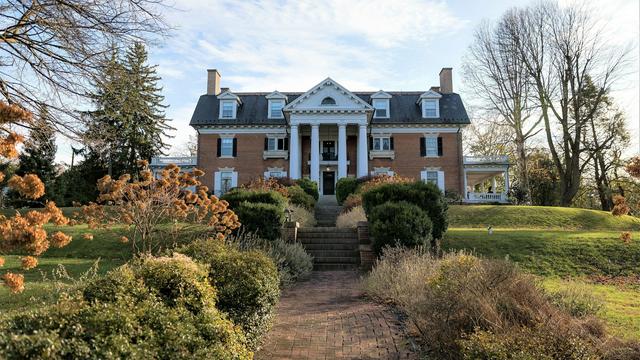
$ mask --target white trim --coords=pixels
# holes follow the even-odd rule
[[[371,99],[388,99],[392,98],[392,96],[382,90],[379,90],[379,91],[371,95],[370,96]]]
[[[284,99],[285,101],[288,99],[286,95],[283,94],[276,90],[271,93],[265,96],[266,99]]]
[[[287,135],[287,127],[282,127],[275,127],[271,128],[267,127],[256,127],[252,128],[248,127],[231,127],[209,128],[205,128],[197,129],[199,134],[227,134],[231,133],[240,134],[282,134]]]
[[[362,110],[373,110],[373,107],[357,96],[329,77],[319,83],[303,94],[298,97],[293,101],[288,104],[284,107],[283,111],[288,111],[295,110],[295,107],[307,99],[313,94],[314,94],[320,89],[327,86],[333,86],[358,104],[362,106]],[[318,110],[326,110],[324,109],[318,108]]]
[[[372,99],[372,104],[374,108],[373,118],[380,119],[385,119],[390,118],[390,104],[389,99],[379,98],[381,99]],[[376,102],[386,103],[385,104],[385,108],[386,112],[385,116],[377,116],[377,112],[378,108],[374,107]]]
[[[384,127],[377,125],[371,127],[371,134],[384,133],[395,133],[414,134],[412,133],[421,134],[446,133],[457,133],[460,129],[460,127]]]
[[[395,175],[394,171],[392,171],[390,167],[374,167],[372,171],[371,170],[371,175],[374,176],[384,174],[391,176]]]
[[[286,104],[286,103],[285,99],[269,99],[268,102],[268,106],[267,110],[268,114],[267,114],[269,119],[283,119],[284,117],[284,112],[283,114],[282,109]],[[271,105],[276,102],[281,103],[282,107],[279,114],[280,115],[276,117],[272,116]]]
[[[275,177],[271,175],[271,173],[276,172],[281,173],[281,176],[278,177],[287,177],[287,172],[284,168],[280,167],[269,167],[264,173],[264,175],[265,179],[269,179],[271,177]]]
[[[238,175],[237,171],[233,168],[227,167],[222,168],[218,168],[218,171],[214,172],[214,193],[217,197],[222,195],[222,176],[221,176],[223,172],[227,172],[231,173],[231,188],[234,188],[238,186],[237,184],[238,180]]]
[[[367,115],[363,113],[361,114],[326,114],[328,115],[320,114],[292,114],[289,121],[291,125],[338,125],[342,124],[347,125],[368,125]]]
[[[422,101],[420,100],[429,99],[438,99],[442,98],[442,95],[439,93],[433,90],[428,90],[428,91],[422,94],[421,95],[418,99],[417,103],[419,103]]]
[[[444,194],[445,191],[445,176],[444,171],[438,171],[438,177],[437,184],[440,189]]]
[[[217,94],[217,99],[222,100],[235,100],[239,102],[241,102],[240,98],[235,94],[228,90],[224,92],[218,95]]]

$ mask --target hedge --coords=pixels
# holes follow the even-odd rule
[[[301,178],[295,180],[297,185],[301,187],[306,193],[310,195],[316,200],[318,200],[319,196],[319,192],[318,185],[317,183],[307,178]]]
[[[339,204],[342,204],[349,195],[355,193],[357,189],[359,184],[358,179],[351,177],[345,177],[338,180],[336,184],[336,188],[335,192],[336,194],[336,198]]]
[[[298,205],[305,208],[309,210],[313,210],[315,206],[316,202],[315,198],[304,191],[301,187],[296,185],[288,188],[289,200],[291,204]]]
[[[427,212],[432,223],[432,240],[437,240],[442,238],[448,227],[448,220],[447,216],[448,206],[439,188],[435,184],[417,181],[412,183],[401,183],[383,184],[363,193],[362,196],[363,206],[368,217],[376,206],[383,204],[388,201],[395,202],[405,201],[416,205],[422,210]]]
[[[242,202],[239,206],[235,207],[234,211],[237,215],[241,224],[241,228],[249,232],[253,232],[263,239],[274,240],[281,236],[281,228],[285,220],[285,211],[283,206],[266,203],[260,203]]]
[[[402,246],[409,247],[423,246],[428,245],[432,228],[432,224],[427,213],[421,209],[416,205],[404,201],[402,202],[387,202],[373,208],[369,216],[370,224],[370,229],[373,240],[372,246],[376,254],[380,255],[384,246],[394,246],[398,244]]]
[[[198,240],[178,250],[180,252],[190,256],[199,261],[209,265],[209,281],[218,291],[218,308],[228,314],[234,323],[242,327],[247,337],[251,349],[255,349],[260,339],[269,330],[274,314],[275,306],[279,298],[279,281],[278,270],[272,260],[263,253],[255,250],[242,252],[237,250],[222,246],[219,240],[207,239],[209,240]]]
[[[236,188],[222,195],[222,199],[227,201],[230,207],[235,211],[238,206],[243,202],[256,203],[262,203],[276,205],[284,209],[287,203],[287,199],[280,193],[273,191],[251,190]]]

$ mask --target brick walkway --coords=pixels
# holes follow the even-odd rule
[[[310,280],[299,284],[284,293],[279,304],[277,317],[274,326],[266,338],[262,350],[256,355],[257,359],[412,359],[415,357],[410,350],[411,346],[405,337],[401,323],[396,315],[383,306],[362,299],[358,273],[351,271],[327,271],[325,272],[314,272]]]

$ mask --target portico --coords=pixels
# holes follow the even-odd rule
[[[368,175],[368,156],[367,127],[374,108],[332,80],[328,78],[284,107],[283,112],[289,123],[290,135],[290,177],[296,179],[308,174],[309,178],[319,184],[321,194],[333,194],[333,186],[337,180],[350,175],[359,177]],[[355,148],[356,159],[349,158],[349,152]]]

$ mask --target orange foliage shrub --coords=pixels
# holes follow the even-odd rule
[[[17,192],[24,197],[32,199],[37,199],[43,196],[45,192],[44,184],[36,175],[32,174],[28,174],[22,177],[15,175],[9,180],[8,185],[9,187]]]
[[[358,191],[359,193],[363,193],[368,191],[376,187],[384,184],[393,183],[410,183],[416,181],[411,178],[403,177],[396,175],[392,175],[381,174],[383,175],[378,175],[369,180],[362,184]]]
[[[83,235],[83,239],[88,240],[93,240],[93,234],[89,233],[84,233]]]
[[[67,245],[71,242],[72,238],[72,237],[63,233],[59,231],[58,231],[51,236],[50,242],[53,247],[57,248],[61,248]]]
[[[630,159],[625,168],[628,173],[632,176],[638,178],[640,178],[640,156],[637,156]]]
[[[23,292],[25,288],[24,283],[24,276],[21,274],[19,274],[8,272],[1,277],[5,285],[9,288],[11,292],[15,294]]]
[[[625,244],[630,244],[632,240],[632,233],[627,231],[623,232],[622,231],[620,238]]]
[[[257,177],[250,182],[246,184],[241,185],[241,188],[250,190],[271,191],[275,191],[286,197],[289,197],[287,187],[280,183],[277,178],[271,177],[267,179],[263,177]]]
[[[21,266],[23,270],[29,270],[34,268],[38,266],[38,262],[37,258],[31,256],[27,256],[22,258],[21,259]]]
[[[627,215],[630,211],[630,207],[626,204],[626,200],[623,196],[617,195],[613,197],[614,206],[612,210],[612,214],[615,216],[620,216]]]
[[[1,257],[0,258],[0,267],[4,266],[5,262],[5,259]]]
[[[349,194],[343,203],[343,208],[342,213],[346,213],[350,211],[354,208],[360,206],[362,206],[362,195],[358,193],[359,194]]]
[[[198,179],[205,174],[196,168],[192,173],[182,172],[178,166],[170,164],[161,171],[158,178],[154,177],[145,160],[138,163],[141,168],[139,179],[133,179],[127,173],[116,179],[106,176],[100,179],[97,185],[99,192],[98,202],[83,206],[81,216],[90,228],[110,227],[116,224],[128,225],[125,230],[126,235],[120,238],[121,242],[131,242],[135,251],[148,253],[158,249],[161,240],[172,237],[175,243],[178,236],[186,236],[187,228],[197,226],[201,236],[215,236],[219,234],[227,235],[240,226],[237,215],[228,208],[228,202],[219,200],[216,196],[207,194],[208,189]],[[195,187],[196,191],[187,190],[188,187]]]

